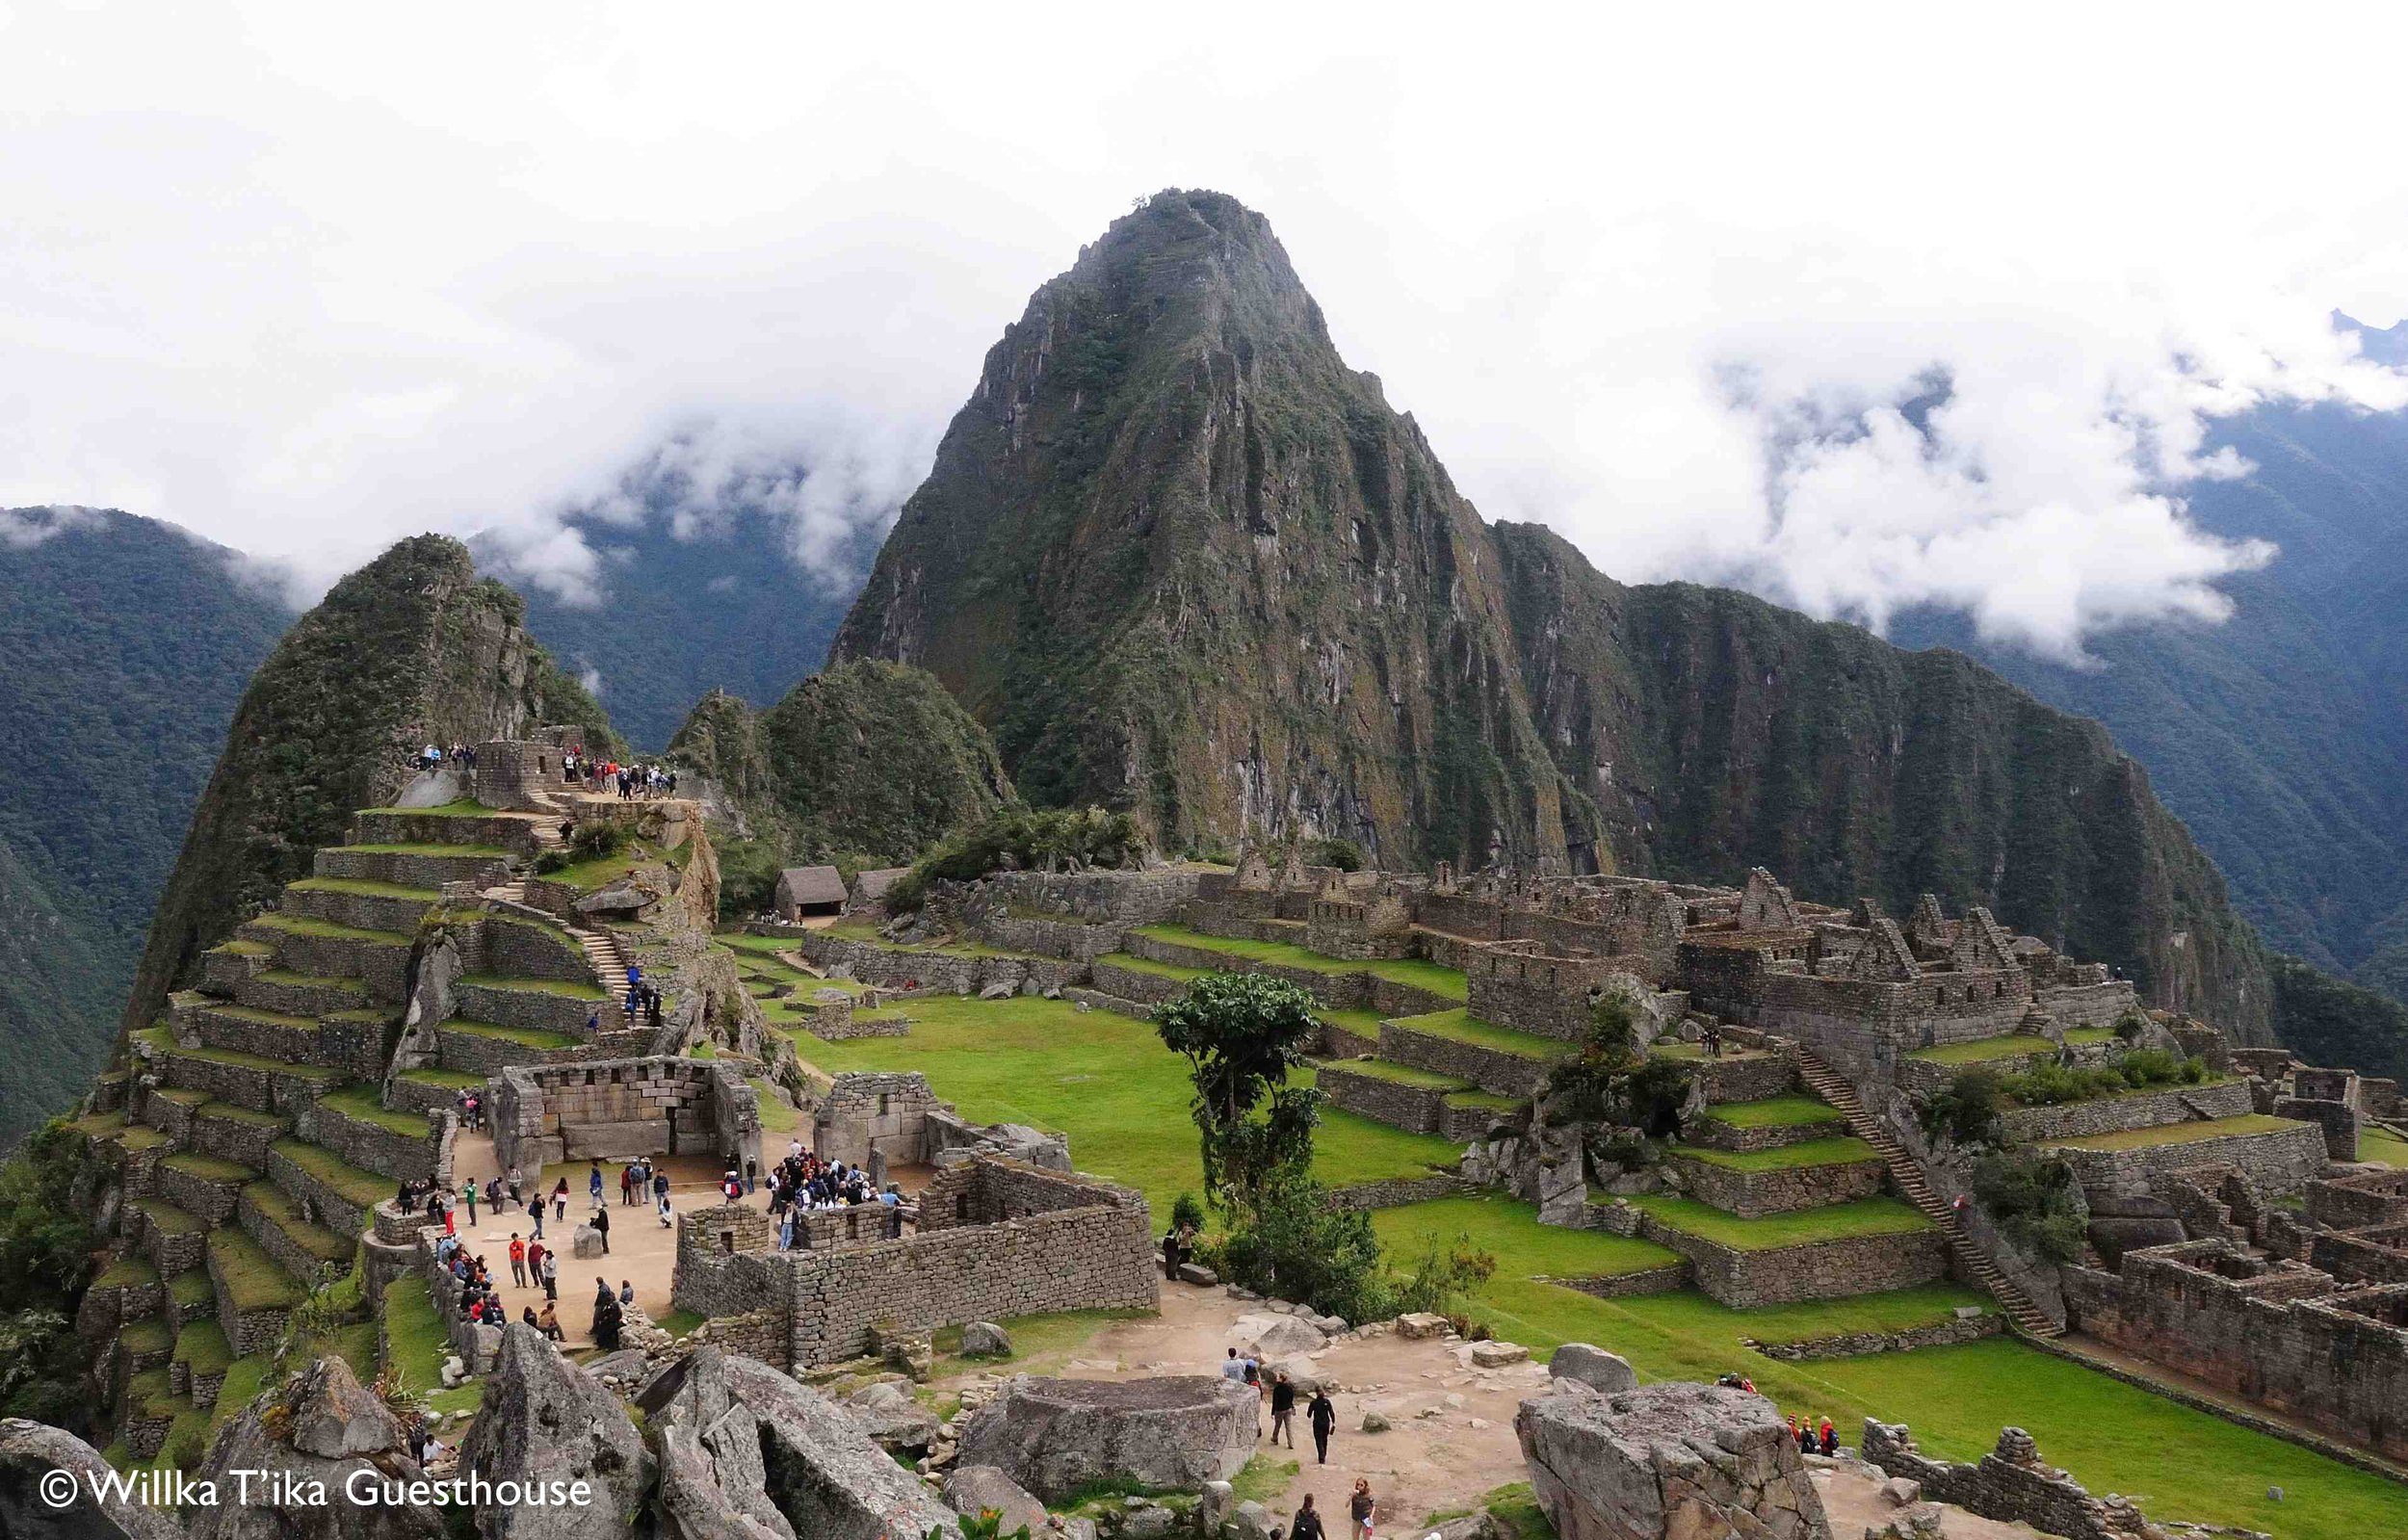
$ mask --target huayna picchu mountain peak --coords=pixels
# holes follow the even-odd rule
[[[2050,708],[1955,653],[1907,654],[1850,625],[1819,622],[1741,594],[1683,585],[1622,586],[1542,528],[1483,523],[1412,420],[1389,406],[1376,377],[1348,367],[1267,220],[1219,193],[1169,190],[1117,221],[998,341],[837,637],[835,658],[891,658],[933,671],[993,733],[1014,784],[1034,802],[1129,808],[1173,849],[1303,833],[1348,836],[1383,865],[1510,863],[1728,881],[1767,863],[1820,900],[1872,897],[1901,913],[1922,891],[1996,908],[2003,921],[2129,972],[2159,1005],[2200,1010],[2262,1039],[2271,992],[2262,947],[2229,906],[2221,878],[2101,728]]]

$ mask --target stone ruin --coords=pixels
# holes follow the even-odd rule
[[[656,1154],[708,1154],[735,1164],[763,1158],[757,1091],[732,1062],[656,1055],[647,1057],[506,1068],[489,1082],[490,1117],[496,1161],[503,1167],[535,1170],[568,1160],[620,1161]]]
[[[1831,1526],[1796,1445],[1774,1403],[1754,1393],[1719,1386],[1669,1381],[1606,1395],[1568,1375],[1554,1380],[1548,1393],[1524,1401],[1514,1422],[1538,1504],[1562,1540],[1695,1540],[1718,1536],[1755,1536],[1769,1540],[1831,1540]]]
[[[812,1148],[822,1159],[865,1168],[881,1187],[884,1169],[896,1165],[943,1165],[980,1154],[1000,1154],[1054,1171],[1071,1170],[1067,1140],[1018,1124],[976,1125],[958,1115],[951,1105],[938,1100],[923,1076],[916,1072],[848,1072],[835,1076],[813,1109]]]
[[[1146,1202],[1134,1190],[1076,1173],[1060,1172],[982,1152],[949,1162],[921,1194],[914,1233],[844,1236],[807,1249],[778,1252],[767,1214],[737,1204],[680,1214],[672,1299],[677,1308],[715,1318],[743,1318],[747,1336],[770,1361],[787,1369],[845,1361],[897,1337],[925,1337],[939,1326],[1080,1309],[1157,1309],[1160,1284]],[[882,1205],[841,1212],[888,1217]]]
[[[2043,1464],[2031,1437],[2020,1427],[2003,1428],[1993,1451],[1972,1464],[1932,1459],[1920,1453],[1904,1424],[1884,1424],[1870,1418],[1865,1423],[1859,1453],[1892,1478],[1916,1482],[1923,1500],[1949,1503],[2001,1523],[2019,1523],[2063,1540],[2167,1540],[2163,1531],[2148,1522],[2135,1505],[2120,1497],[2095,1498],[2064,1471]]]
[[[965,1467],[993,1466],[1039,1499],[1058,1502],[1103,1479],[1128,1479],[1157,1489],[1188,1489],[1234,1477],[1256,1449],[1260,1396],[1252,1388],[1217,1376],[1161,1376],[1126,1381],[1020,1377],[1013,1378],[1004,1393],[965,1422],[959,1437],[957,1461]]]

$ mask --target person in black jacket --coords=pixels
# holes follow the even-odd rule
[[[1287,1433],[1287,1447],[1294,1449],[1293,1423],[1296,1389],[1285,1371],[1278,1371],[1270,1391],[1270,1405],[1271,1417],[1270,1443],[1277,1446],[1283,1431]]]
[[[1324,1540],[1324,1530],[1312,1494],[1306,1493],[1290,1527],[1290,1540]]]
[[[1306,1411],[1317,1451],[1317,1463],[1325,1464],[1329,1439],[1335,1423],[1335,1408],[1325,1387],[1319,1387]]]

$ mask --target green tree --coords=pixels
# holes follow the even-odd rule
[[[22,1151],[0,1167],[0,1415],[31,1418],[78,1431],[88,1424],[90,1409],[82,1385],[83,1346],[70,1326],[90,1280],[95,1240],[70,1199],[85,1163],[84,1137],[59,1119],[31,1134]]]
[[[1259,1196],[1285,1173],[1299,1173],[1308,1167],[1322,1095],[1318,1090],[1285,1083],[1320,1032],[1315,998],[1297,985],[1266,975],[1212,973],[1199,978],[1182,997],[1156,1006],[1150,1017],[1165,1045],[1189,1060],[1194,1092],[1191,1110],[1199,1130],[1204,1175],[1209,1198],[1233,1219],[1252,1211]]]

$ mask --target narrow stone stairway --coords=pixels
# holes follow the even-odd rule
[[[1819,1098],[1841,1112],[1852,1133],[1879,1153],[1898,1190],[1942,1231],[1958,1265],[1993,1296],[2017,1329],[2038,1338],[2061,1337],[2063,1329],[2041,1311],[2019,1286],[1998,1269],[1986,1253],[1966,1235],[1952,1207],[1935,1194],[1914,1158],[1866,1109],[1848,1080],[1802,1046],[1794,1046],[1801,1078]]]

